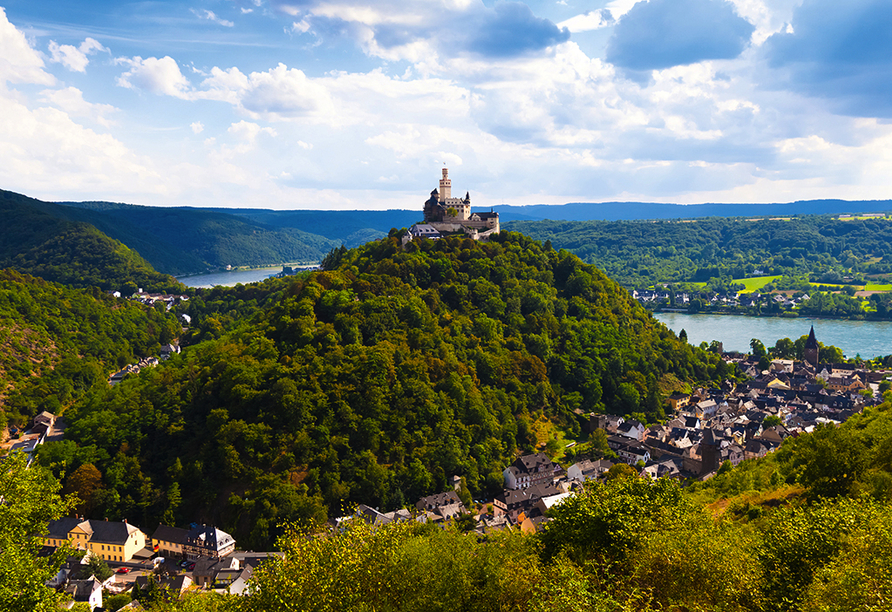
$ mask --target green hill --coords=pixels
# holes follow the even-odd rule
[[[150,207],[102,202],[65,202],[63,207],[79,212],[108,234],[126,244],[137,244],[137,240],[152,243],[152,248],[139,251],[160,270],[177,274],[202,271],[210,267],[272,264],[297,262],[312,263],[320,261],[324,254],[342,243],[293,227],[275,227],[227,213],[191,208]]]
[[[0,267],[9,267],[56,282],[79,287],[95,286],[107,290],[121,290],[127,287],[142,287],[148,290],[181,290],[182,286],[169,276],[157,272],[137,252],[106,235],[89,223],[69,217],[66,208],[0,190],[0,216],[4,220],[0,230]]]
[[[825,216],[805,216],[785,219],[712,218],[681,221],[516,221],[504,224],[505,229],[522,232],[538,240],[548,240],[557,248],[567,248],[587,262],[597,266],[626,287],[646,287],[656,283],[705,282],[712,278],[741,279],[760,269],[766,275],[808,276],[813,282],[839,283],[847,276],[892,273],[892,221],[884,218],[843,220]]]
[[[503,466],[518,452],[536,447],[535,423],[547,418],[571,437],[580,434],[575,409],[661,415],[661,388],[668,380],[717,381],[728,375],[717,356],[680,342],[615,283],[568,252],[556,252],[517,234],[504,234],[486,244],[459,238],[411,244],[403,252],[397,234],[328,259],[329,269],[290,280],[272,280],[254,286],[210,291],[187,303],[197,344],[163,365],[110,389],[97,389],[71,411],[68,435],[81,448],[100,448],[106,458],[95,461],[108,489],[96,503],[99,514],[152,524],[163,515],[178,522],[211,521],[234,533],[243,547],[270,547],[282,521],[323,517],[351,501],[392,509],[444,488],[450,475],[462,475],[472,491],[487,494],[501,489]],[[228,322],[221,315],[236,312]]]
[[[0,428],[8,422],[21,426],[42,409],[57,413],[96,383],[105,386],[109,373],[141,357],[157,355],[160,345],[176,337],[180,330],[175,317],[137,303],[116,299],[97,289],[74,289],[9,270],[0,270]]]

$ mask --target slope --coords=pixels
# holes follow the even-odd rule
[[[0,270],[0,429],[8,422],[21,426],[42,409],[57,412],[97,383],[104,385],[109,373],[139,357],[156,355],[160,344],[169,342],[180,331],[175,317],[137,303],[116,299],[96,289],[74,289],[9,270]]]
[[[682,343],[615,283],[568,252],[556,252],[517,234],[504,234],[488,245],[458,238],[410,244],[403,252],[397,231],[390,237],[341,254],[331,269],[292,280],[269,281],[252,288],[217,289],[187,303],[197,338],[207,338],[157,369],[110,389],[98,389],[72,412],[69,436],[81,446],[103,448],[109,458],[96,463],[115,492],[100,510],[107,517],[125,516],[149,525],[164,515],[179,522],[212,521],[233,532],[244,547],[270,546],[285,520],[320,518],[352,501],[393,509],[444,488],[449,475],[463,475],[472,491],[487,494],[501,489],[503,467],[518,452],[531,450],[536,443],[532,423],[542,415],[579,434],[575,410],[661,413],[660,383],[672,378],[715,382],[729,375],[719,357]],[[219,312],[244,312],[228,331],[220,325]]]
[[[0,190],[0,216],[4,221],[0,231],[0,267],[9,267],[53,281],[78,287],[96,286],[106,290],[122,290],[126,287],[142,287],[148,290],[177,290],[183,288],[173,278],[159,273],[135,251],[105,235],[95,227],[83,221],[67,219],[65,208]]]
[[[64,202],[64,207],[85,211],[97,226],[109,222],[120,227],[108,227],[108,234],[129,245],[135,237],[154,242],[171,252],[183,252],[187,258],[180,263],[154,253],[146,257],[161,269],[179,273],[201,271],[209,267],[274,264],[291,262],[312,263],[320,261],[326,252],[341,243],[292,227],[273,227],[222,212],[190,208],[163,208],[101,202]]]

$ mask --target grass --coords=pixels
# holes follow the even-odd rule
[[[746,293],[756,291],[782,277],[779,275],[776,276],[768,276],[754,277],[739,279],[734,279],[732,282],[736,284],[743,284],[745,288],[743,292]]]
[[[861,290],[866,291],[892,291],[892,284],[873,284],[869,283],[864,286]]]

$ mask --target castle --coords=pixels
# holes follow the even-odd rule
[[[463,199],[451,197],[451,180],[448,175],[448,168],[443,168],[442,177],[439,182],[439,190],[435,189],[431,192],[430,197],[423,205],[424,223],[413,225],[403,240],[404,244],[416,238],[438,239],[446,234],[455,234],[461,232],[476,240],[484,240],[500,231],[499,214],[494,212],[471,212],[470,196],[468,191]]]

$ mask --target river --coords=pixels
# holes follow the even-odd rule
[[[277,267],[261,268],[245,270],[237,270],[205,274],[178,277],[178,280],[188,287],[195,287],[208,288],[219,285],[226,286],[234,286],[239,283],[244,284],[261,281],[275,275],[282,271],[282,265]]]
[[[684,329],[687,333],[689,342],[696,345],[717,340],[723,343],[724,350],[731,351],[749,352],[751,338],[759,338],[767,348],[774,346],[777,340],[785,337],[794,340],[809,333],[810,326],[814,325],[816,337],[820,343],[839,347],[848,359],[859,355],[866,359],[892,354],[892,321],[859,321],[832,319],[753,317],[730,315],[688,314],[684,313],[655,313],[655,317],[676,333]]]

